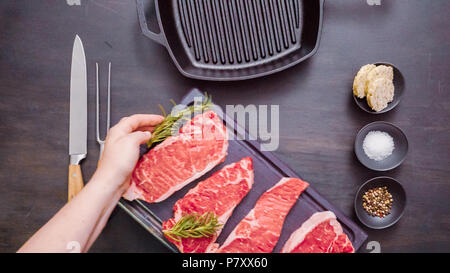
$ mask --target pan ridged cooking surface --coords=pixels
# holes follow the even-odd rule
[[[180,72],[188,77],[197,79],[223,81],[244,80],[259,77],[281,71],[313,56],[317,51],[319,44],[322,26],[324,0],[170,0],[136,0],[140,25],[144,35],[167,48],[172,59]],[[157,16],[159,31],[149,29],[149,23],[155,11]]]
[[[213,66],[234,67],[248,67],[271,61],[300,48],[303,17],[301,0],[173,0],[175,17],[179,23],[178,28],[179,33],[183,40],[185,49],[192,62],[199,66]]]

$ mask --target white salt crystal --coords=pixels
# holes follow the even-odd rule
[[[392,137],[388,133],[380,131],[370,131],[366,136],[363,142],[363,149],[366,155],[371,159],[376,161],[380,161],[385,159],[392,154],[394,148],[394,142]]]

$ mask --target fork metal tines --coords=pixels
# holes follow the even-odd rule
[[[105,140],[100,138],[100,127],[99,123],[100,117],[99,111],[100,105],[99,99],[100,101],[99,94],[99,66],[97,62],[96,64],[96,139],[100,146],[100,150],[99,157],[100,158],[103,152],[103,151]],[[106,139],[106,134],[108,133],[110,126],[110,92],[111,66],[111,62],[109,62],[108,69],[107,99],[107,124],[105,137]]]

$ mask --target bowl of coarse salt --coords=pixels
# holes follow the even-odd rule
[[[387,171],[397,167],[405,160],[408,150],[408,141],[406,136],[400,128],[390,123],[382,121],[377,121],[364,126],[358,133],[356,137],[354,147],[357,158],[363,165],[370,169],[378,171]]]

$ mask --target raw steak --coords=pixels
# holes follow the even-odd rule
[[[193,119],[182,126],[177,135],[171,136],[161,143],[152,149],[139,160],[132,174],[131,181],[131,185],[123,197],[128,200],[141,199],[150,203],[163,201],[175,192],[203,175],[225,159],[227,154],[228,142],[228,137],[226,129],[222,121],[214,111],[208,111],[201,114],[196,115]]]
[[[256,203],[255,207],[247,215],[235,228],[217,252],[222,253],[268,253],[272,251],[278,241],[285,218],[288,213],[302,192],[307,188],[309,184],[297,178],[282,178],[277,184],[263,194]]]
[[[176,202],[174,206],[174,217],[163,223],[163,230],[169,230],[183,215],[194,213],[203,214],[207,212],[214,212],[218,218],[219,224],[225,225],[225,224],[235,208],[251,189],[254,176],[253,171],[252,160],[249,156],[240,161],[226,166],[207,179],[198,183],[196,187],[192,188],[184,197]],[[176,245],[182,253],[197,253],[212,252],[216,250],[219,245],[214,243],[221,231],[220,228],[213,237],[193,238],[182,238],[180,243],[168,237],[166,238]]]
[[[318,212],[314,214],[306,221],[302,225],[302,226],[293,233],[285,244],[282,250],[283,253],[353,253],[354,249],[346,234],[344,234],[341,226],[337,220],[335,214],[329,210],[324,212]]]

